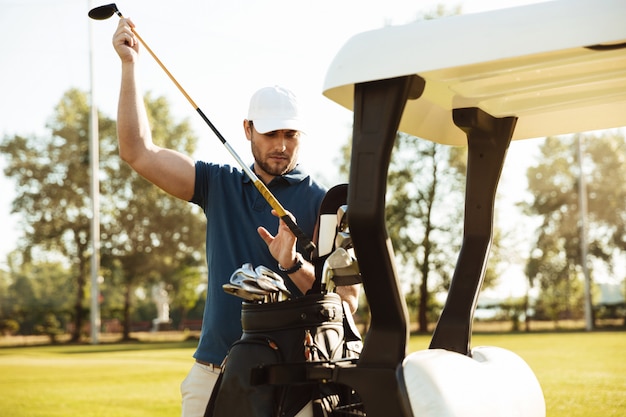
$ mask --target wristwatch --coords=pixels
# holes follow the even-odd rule
[[[294,265],[290,268],[286,269],[284,268],[279,264],[278,265],[279,270],[287,274],[291,274],[296,272],[297,271],[302,268],[303,264],[303,259],[300,253],[296,251],[296,261]]]

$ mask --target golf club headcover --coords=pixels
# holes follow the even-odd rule
[[[318,221],[314,235],[314,240],[317,246],[317,252],[313,256],[319,258],[329,255],[334,248],[334,243],[337,231],[337,211],[339,207],[346,204],[348,188],[348,184],[338,184],[329,189],[326,194],[320,205]]]
[[[312,256],[311,260],[315,268],[315,273],[316,279],[312,287],[308,292],[316,294],[322,292],[322,272],[324,261],[330,254],[334,248],[334,242],[337,231],[337,209],[347,202],[348,184],[343,183],[333,186],[327,192],[320,205],[318,213],[318,220],[315,227],[314,236],[314,242],[316,245],[316,251]]]
[[[403,362],[403,374],[405,386],[414,416],[429,417],[546,417],[545,403],[541,387],[533,372],[521,357],[510,351],[495,347],[477,347],[472,350],[472,357],[441,349],[432,349],[415,352],[407,356]]]

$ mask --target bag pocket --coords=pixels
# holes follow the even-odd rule
[[[269,417],[275,415],[275,410],[278,401],[275,387],[268,385],[260,385],[252,386],[250,379],[252,369],[264,365],[282,362],[282,354],[276,343],[271,339],[266,337],[260,338],[252,338],[248,337],[237,341],[232,345],[222,372],[223,372],[221,383],[215,400],[213,416],[218,417],[246,416],[255,417]]]

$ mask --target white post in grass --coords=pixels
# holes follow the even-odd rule
[[[99,286],[100,252],[99,181],[99,146],[98,123],[98,115],[95,97],[94,78],[94,56],[93,51],[94,47],[92,19],[89,19],[89,49],[90,71],[90,87],[91,91],[90,96],[91,111],[90,118],[90,148],[90,189],[92,218],[91,219],[91,246],[92,252],[91,259],[90,324],[90,334],[91,344],[98,344],[100,327],[101,322],[99,300],[100,295]],[[92,1],[90,0],[88,5],[90,11],[92,7]]]
[[[583,167],[583,154],[580,135],[577,135],[576,138],[579,169],[579,192],[580,236],[581,264],[584,276],[584,306],[585,328],[588,332],[593,330],[593,321],[591,295],[591,280],[587,263],[587,194],[585,177]]]

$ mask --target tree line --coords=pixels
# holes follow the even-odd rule
[[[0,148],[7,162],[4,174],[15,181],[17,191],[11,210],[20,216],[23,235],[18,247],[9,255],[7,271],[0,271],[0,332],[25,334],[44,333],[51,336],[70,328],[72,341],[81,341],[89,313],[89,267],[91,256],[89,174],[89,95],[73,88],[64,94],[47,125],[50,135],[45,137],[4,136]],[[521,319],[554,320],[582,317],[582,266],[578,191],[581,174],[586,180],[588,192],[588,263],[592,277],[602,271],[614,274],[621,283],[626,282],[617,267],[626,250],[626,142],[622,131],[617,130],[592,134],[544,139],[536,162],[527,171],[531,200],[518,203],[525,215],[540,219],[532,251],[524,256],[529,287],[537,289],[537,297],[503,301],[501,309],[515,323]],[[115,121],[99,114],[101,229],[101,317],[121,321],[123,337],[129,339],[133,321],[155,318],[153,302],[145,296],[153,285],[164,283],[171,297],[172,316],[179,322],[189,318],[201,318],[204,299],[201,289],[204,279],[204,217],[194,205],[178,202],[137,175],[117,155]],[[461,242],[464,193],[466,148],[444,146],[399,133],[396,140],[389,172],[386,207],[388,232],[392,241],[412,320],[423,333],[436,321],[441,307],[434,296],[447,290]],[[174,122],[165,99],[147,94],[145,98],[155,143],[193,155],[197,140],[187,121]],[[496,227],[484,287],[494,285],[507,268],[506,232]],[[346,145],[339,164],[344,175],[348,171],[350,146]],[[585,161],[578,163],[575,140],[584,142]],[[624,318],[624,309],[618,306],[605,312]],[[360,313],[367,312],[366,302]]]
[[[531,201],[520,204],[525,214],[541,220],[535,235],[535,246],[529,255],[525,273],[532,284],[539,288],[539,296],[534,306],[536,315],[556,322],[561,319],[581,318],[583,311],[583,267],[588,269],[592,281],[605,279],[607,274],[622,285],[622,296],[626,287],[626,272],[620,262],[626,253],[626,142],[622,131],[616,130],[557,138],[548,138],[542,143],[538,162],[529,168],[527,174],[529,188],[533,196]],[[623,302],[614,306],[596,305],[595,313],[624,318],[626,326],[626,310]],[[580,181],[585,183],[587,212],[585,223],[581,219]],[[586,252],[581,245],[582,232],[586,237],[583,242],[586,247]],[[591,296],[597,300],[597,293]]]
[[[545,138],[540,146],[537,161],[527,169],[528,189],[531,201],[521,200],[517,203],[523,215],[539,219],[530,253],[515,255],[525,260],[527,291],[524,296],[502,300],[495,306],[487,306],[499,310],[493,318],[511,321],[513,330],[521,329],[522,321],[528,331],[531,320],[549,320],[559,327],[559,321],[566,319],[581,320],[584,314],[583,264],[590,270],[594,321],[599,318],[622,319],[622,326],[626,326],[626,306],[623,301],[611,304],[602,303],[594,277],[599,281],[609,280],[621,284],[622,301],[626,295],[626,273],[622,260],[626,251],[626,141],[620,129],[584,134]],[[447,291],[459,251],[462,233],[466,148],[449,147],[427,141],[399,132],[396,137],[388,177],[386,205],[387,228],[400,266],[400,278],[405,284],[407,305],[419,332],[427,332],[438,317],[442,306],[433,295]],[[504,230],[496,224],[482,289],[495,286],[511,265],[509,244],[515,231]],[[583,179],[587,187],[588,212],[586,216],[587,255],[584,259],[581,238],[580,183]],[[345,176],[349,170],[350,143],[344,147],[341,169]],[[582,154],[576,145],[584,142]]]

